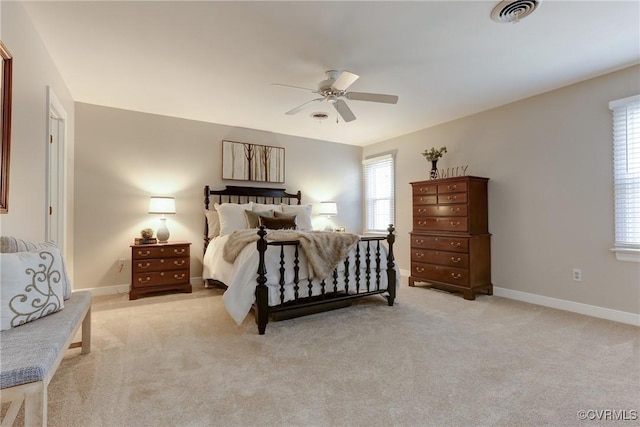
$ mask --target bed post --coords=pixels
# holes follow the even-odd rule
[[[386,238],[389,247],[389,251],[387,259],[388,292],[389,293],[388,300],[388,305],[393,307],[396,294],[396,272],[394,262],[393,245],[395,241],[395,237],[394,233],[395,229],[391,223],[387,230],[389,233]]]
[[[267,242],[265,238],[266,234],[267,234],[264,226],[260,226],[258,233],[259,239],[257,242],[257,248],[259,255],[259,259],[257,283],[255,294],[256,298],[256,304],[255,313],[256,321],[260,335],[266,334],[265,333],[266,326],[268,322],[268,289],[265,283],[267,281],[266,277],[265,254],[267,247]]]

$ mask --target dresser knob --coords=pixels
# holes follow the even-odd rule
[[[416,258],[422,258],[424,257],[424,253],[417,253],[415,254]]]
[[[460,257],[456,258],[455,257],[451,257],[451,261],[455,263],[459,263],[461,260],[461,258]]]
[[[142,264],[143,263],[138,263],[138,267],[144,269],[148,268],[150,267],[150,263],[146,262],[148,263]]]
[[[416,267],[416,271],[419,273],[420,273],[424,272],[424,268],[420,267]]]
[[[459,242],[451,242],[451,244],[450,242],[451,246],[455,248],[460,247],[461,243]]]
[[[419,208],[418,211],[418,213],[422,213],[426,212],[426,209]]]
[[[186,276],[183,272],[181,275],[175,274],[174,273],[174,278],[177,279],[182,279],[186,277]]]
[[[174,249],[174,253],[177,254],[183,254],[185,251],[185,249],[183,248],[179,249]]]
[[[148,276],[144,278],[138,278],[138,282],[142,283],[150,281],[151,278]]]
[[[173,265],[180,266],[184,265],[186,261],[184,260],[175,260]]]
[[[449,210],[453,213],[458,213],[460,210],[460,208],[452,208]]]
[[[138,254],[141,256],[146,256],[150,255],[151,252],[147,250],[148,251],[138,251]]]
[[[457,196],[453,195],[452,196],[448,196],[447,199],[451,201],[454,200],[456,200]]]
[[[460,225],[460,222],[455,222],[451,221],[450,224],[452,227],[456,227]]]
[[[451,273],[451,277],[455,279],[459,279],[463,276],[461,274],[457,273]]]
[[[450,185],[446,188],[448,188],[448,190],[454,190],[458,187],[455,185]]]

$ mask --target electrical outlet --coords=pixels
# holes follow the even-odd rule
[[[582,281],[582,270],[577,268],[574,268],[573,271],[573,280],[578,282]]]
[[[122,272],[125,266],[126,260],[125,258],[120,258],[118,261],[118,272]]]

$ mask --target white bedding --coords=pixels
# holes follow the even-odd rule
[[[244,320],[255,300],[255,293],[257,273],[259,258],[255,242],[248,244],[240,253],[233,264],[226,262],[223,258],[223,248],[230,235],[224,235],[211,240],[207,248],[203,261],[203,279],[213,279],[223,282],[228,287],[223,296],[223,301],[228,312],[239,325]],[[274,246],[269,246],[265,255],[265,261],[267,272],[267,284],[269,291],[269,306],[280,305],[279,273],[280,263],[280,247]],[[294,277],[293,260],[294,246],[287,246],[285,250],[286,262],[285,283],[285,302],[294,299],[293,281]],[[299,253],[299,296],[308,296],[308,289],[306,257],[300,248]],[[381,268],[380,277],[380,289],[387,289],[387,246],[381,242],[380,247]],[[366,291],[365,255],[367,242],[360,242],[360,292]],[[349,252],[349,290],[354,291],[356,286],[355,277],[355,248]],[[372,290],[376,289],[375,260],[375,252],[378,242],[370,241],[371,262],[370,285]],[[344,262],[338,265],[338,290],[344,290]],[[320,294],[320,282],[314,279],[312,292],[314,296]],[[325,281],[327,293],[333,291],[333,278],[329,278]],[[397,287],[400,282],[400,275],[396,273]]]

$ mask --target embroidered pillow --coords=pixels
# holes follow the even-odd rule
[[[247,221],[247,225],[250,229],[254,228],[258,228],[260,225],[259,217],[265,217],[274,218],[274,211],[270,210],[266,211],[256,212],[248,210],[245,210],[244,213]]]
[[[59,248],[55,242],[44,242],[40,243],[36,242],[30,242],[10,236],[0,236],[0,253],[10,253],[34,251],[42,249],[55,248],[59,250]],[[70,299],[72,290],[71,287],[71,283],[68,278],[64,261],[64,258],[62,261],[63,266],[62,271],[63,277],[64,299]]]
[[[313,229],[311,219],[312,208],[312,204],[300,205],[290,205],[282,204],[282,211],[285,213],[292,213],[296,215],[296,225],[298,230],[306,231],[310,231]]]
[[[63,309],[65,301],[63,297],[65,276],[63,258],[59,249],[54,247],[27,252],[5,253],[0,254],[0,280],[2,284],[0,288],[0,330],[6,330],[35,320]]]
[[[282,217],[277,218],[259,217],[260,225],[272,230],[283,229],[295,229],[296,227],[295,221],[296,217],[294,216],[288,216]]]

